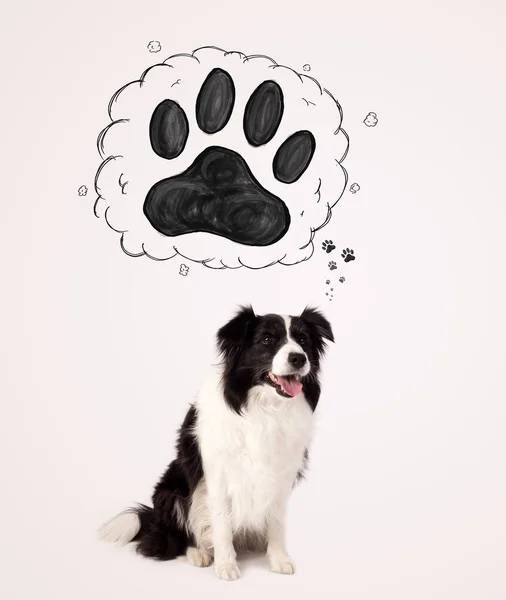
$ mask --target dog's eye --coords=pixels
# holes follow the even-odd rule
[[[306,336],[302,335],[301,335],[298,340],[301,345],[304,345],[307,341],[307,340]]]
[[[272,343],[273,341],[273,340],[272,336],[267,336],[269,335],[265,336],[264,337],[262,341],[263,341],[263,343],[267,345]]]

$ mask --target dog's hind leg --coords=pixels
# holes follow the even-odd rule
[[[186,556],[189,563],[199,567],[206,567],[210,565],[212,561],[212,546],[211,525],[210,516],[207,499],[207,489],[205,480],[202,477],[193,494],[190,506],[188,520],[188,526],[195,545],[190,545],[187,550]]]

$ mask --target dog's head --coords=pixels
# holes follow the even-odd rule
[[[272,314],[257,316],[251,307],[242,307],[233,319],[218,331],[218,347],[224,359],[224,385],[225,399],[231,407],[239,413],[247,401],[248,392],[253,386],[262,385],[274,389],[279,396],[288,399],[297,395],[303,390],[306,398],[314,410],[319,399],[320,389],[317,376],[319,371],[320,359],[324,352],[327,341],[334,341],[331,325],[321,312],[309,307],[304,310],[300,316],[284,316]]]

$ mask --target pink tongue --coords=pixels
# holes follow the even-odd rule
[[[302,383],[294,378],[278,377],[278,381],[282,387],[285,392],[290,396],[295,396],[301,392],[303,387]]]

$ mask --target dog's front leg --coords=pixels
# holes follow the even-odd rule
[[[285,517],[287,498],[282,498],[271,510],[267,524],[267,555],[269,559],[271,571],[283,574],[295,574],[295,565],[293,559],[287,554],[285,543]]]
[[[233,533],[230,514],[230,504],[226,494],[225,486],[216,481],[208,481],[208,490],[212,540],[214,553],[214,565],[215,571],[218,577],[225,580],[235,580],[240,577],[240,573],[236,559],[236,552],[233,543]]]

